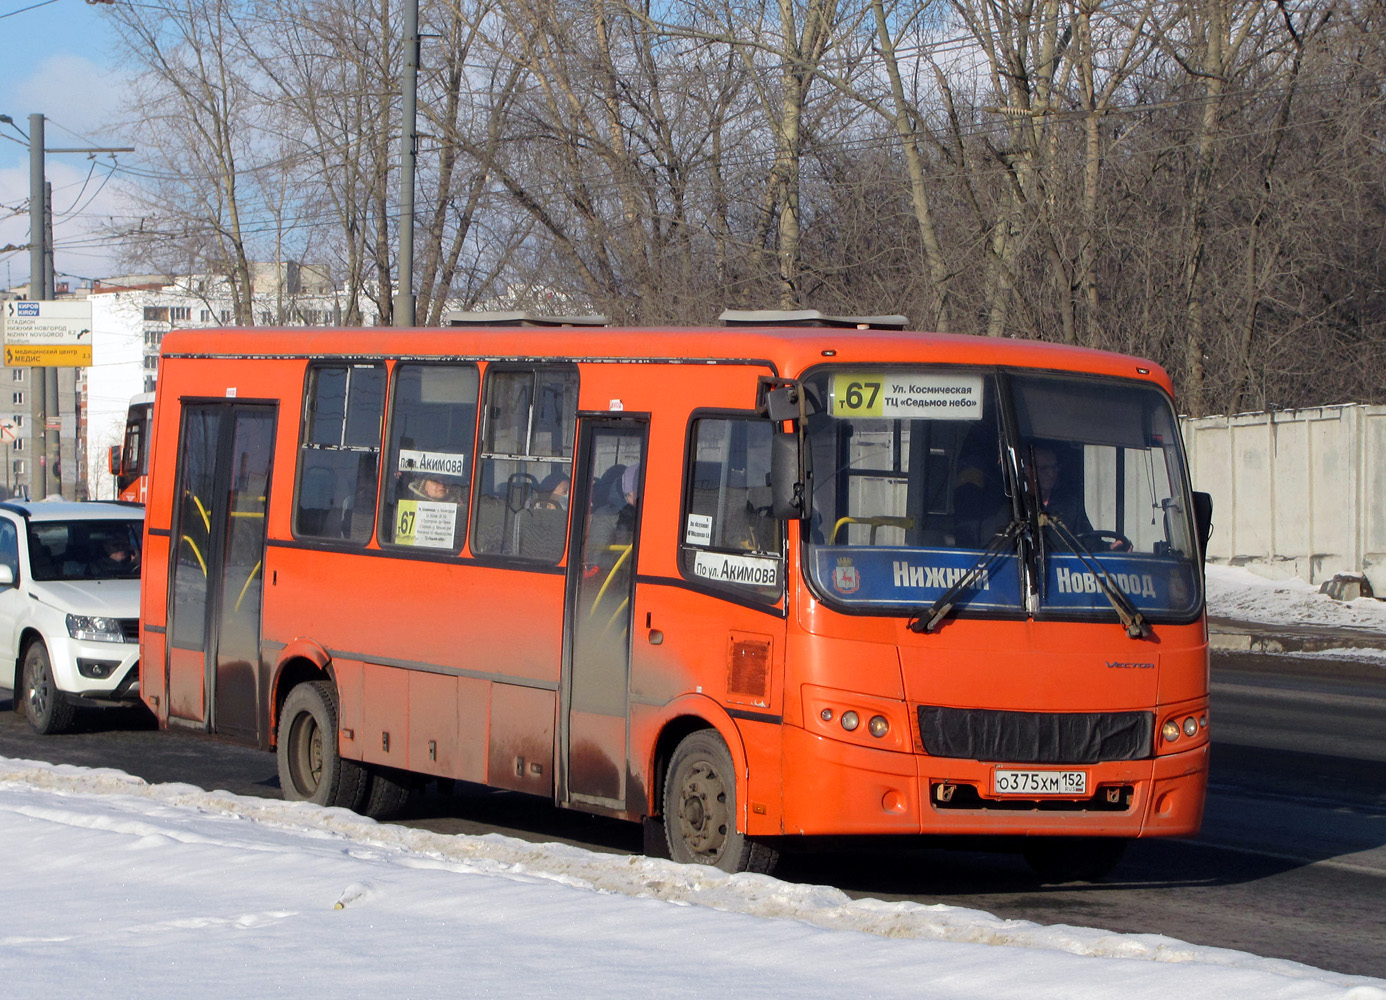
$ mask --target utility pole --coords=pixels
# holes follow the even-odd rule
[[[45,240],[47,212],[44,151],[45,147],[45,120],[43,114],[31,114],[29,121],[30,157],[30,256],[29,299],[37,301],[48,299]],[[49,482],[47,424],[48,409],[46,368],[30,368],[31,427],[29,436],[32,448],[30,460],[30,489],[32,499],[41,500],[47,496]]]
[[[104,153],[133,152],[133,147],[94,147],[45,149],[45,115],[33,112],[29,117],[30,180],[30,265],[29,298],[34,301],[52,300],[55,290],[52,251],[51,222],[51,190],[46,182],[45,153]],[[56,366],[30,367],[31,425],[30,439],[34,449],[31,459],[30,491],[33,499],[43,499],[50,494],[57,495],[62,491],[59,469],[61,419],[59,409],[58,373]],[[72,475],[71,482],[76,483],[77,477]]]
[[[44,366],[42,370],[45,388],[43,397],[46,407],[44,437],[44,495],[61,495],[61,399],[57,366]],[[52,200],[51,185],[44,180],[43,192],[44,227],[43,231],[44,265],[43,276],[44,300],[52,300],[56,293],[53,263],[52,220]]]
[[[401,216],[399,225],[398,288],[393,312],[395,327],[410,327],[415,325],[415,299],[413,290],[414,196],[417,149],[417,79],[420,56],[420,42],[418,28],[418,0],[406,0],[404,5],[405,23],[404,53],[405,57],[405,71],[402,86],[403,112],[401,144]]]

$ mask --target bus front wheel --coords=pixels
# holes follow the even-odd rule
[[[1102,880],[1113,870],[1124,854],[1128,841],[1118,837],[1035,837],[1023,848],[1022,855],[1032,870],[1046,883],[1058,883],[1078,881],[1096,882]]]
[[[307,801],[326,806],[339,806],[358,811],[367,790],[366,771],[359,763],[341,757],[337,743],[338,713],[335,689],[329,681],[317,681],[296,685],[286,698],[280,715],[276,756],[282,794],[287,801]]]
[[[709,865],[728,872],[770,873],[778,858],[778,851],[768,844],[748,837],[736,827],[737,812],[735,770],[730,753],[722,739],[713,730],[702,730],[685,737],[675,750],[668,767],[663,800],[664,824],[671,858],[677,862]]]

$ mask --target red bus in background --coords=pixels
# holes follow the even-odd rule
[[[785,846],[814,837],[978,837],[1018,850],[1048,879],[1102,876],[1132,837],[1193,835],[1201,822],[1208,763],[1208,668],[1202,569],[1210,505],[1190,489],[1167,375],[1141,359],[1037,342],[903,332],[896,317],[836,318],[812,314],[727,314],[735,328],[615,329],[557,321],[423,330],[175,330],[162,341],[147,505],[140,692],[163,726],[200,729],[276,752],[284,795],[386,816],[426,779],[462,780],[546,796],[559,806],[648,823],[676,860],[764,872]]]
[[[112,446],[109,456],[109,470],[116,479],[116,500],[145,503],[148,481],[150,432],[155,393],[143,393],[132,397],[128,410],[122,446]]]

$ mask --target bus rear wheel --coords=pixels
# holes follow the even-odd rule
[[[406,809],[416,784],[413,778],[406,772],[384,766],[368,766],[367,771],[367,789],[359,810],[363,815],[381,821],[395,818]]]
[[[665,831],[671,857],[675,862],[709,865],[724,871],[770,873],[778,859],[778,851],[769,844],[746,836],[736,826],[737,811],[735,769],[730,753],[722,739],[713,730],[702,730],[685,737],[675,750],[667,769],[663,806]]]
[[[366,772],[359,763],[341,757],[337,743],[338,711],[335,689],[329,681],[317,681],[294,686],[284,703],[279,721],[276,757],[282,794],[287,801],[309,801],[319,805],[344,807],[358,811],[367,790]]]
[[[1022,856],[1033,871],[1046,883],[1059,883],[1079,881],[1097,882],[1106,877],[1120,861],[1128,844],[1128,839],[1116,837],[1036,837],[1022,849]]]

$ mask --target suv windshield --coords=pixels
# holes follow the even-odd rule
[[[80,581],[106,579],[139,579],[142,523],[132,519],[104,520],[83,520],[68,521],[30,521],[28,527],[29,562],[33,579],[40,581]]]
[[[804,381],[820,405],[808,423],[814,497],[806,563],[818,590],[837,604],[893,608],[920,615],[961,580],[966,584],[947,600],[954,613],[1048,617],[1114,617],[1122,595],[1147,619],[1188,620],[1201,606],[1201,575],[1175,415],[1167,395],[1147,383],[1116,378],[938,367],[821,370]]]

